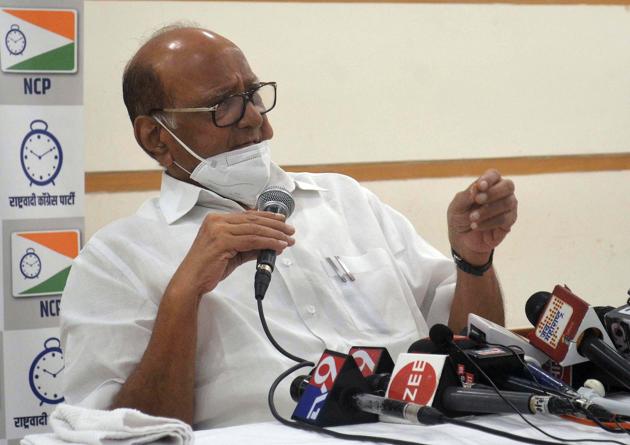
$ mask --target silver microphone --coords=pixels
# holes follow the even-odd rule
[[[260,211],[266,211],[284,215],[287,219],[293,212],[295,207],[295,203],[290,193],[284,188],[277,186],[270,186],[263,191],[259,196],[256,205],[256,209]],[[270,282],[272,273],[275,267],[276,252],[274,250],[266,249],[260,251],[257,260],[255,279],[255,296],[258,301],[263,299]]]

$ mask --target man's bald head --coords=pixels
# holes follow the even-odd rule
[[[196,75],[194,67],[209,57],[219,61],[221,54],[230,51],[241,52],[231,41],[211,31],[189,26],[171,25],[158,30],[136,53],[128,63],[123,74],[123,98],[132,124],[138,116],[150,114],[154,110],[172,106],[174,90],[182,76],[191,77]]]

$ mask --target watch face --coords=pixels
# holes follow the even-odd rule
[[[22,145],[21,154],[21,161],[24,172],[32,183],[30,184],[45,185],[53,183],[59,173],[63,160],[63,156],[60,144],[56,138],[49,132],[42,130],[33,130],[25,138]]]
[[[36,278],[40,274],[42,265],[39,256],[34,253],[33,249],[28,249],[26,254],[21,258],[20,263],[20,270],[24,277],[28,279],[32,279]]]
[[[23,53],[26,47],[26,38],[24,34],[18,29],[16,25],[13,25],[12,29],[6,34],[5,39],[5,43],[8,50],[10,54],[15,55],[19,55]]]
[[[29,381],[32,391],[40,400],[42,405],[44,403],[54,404],[61,403],[64,399],[62,394],[61,375],[65,367],[62,352],[58,346],[46,349],[38,355],[32,363],[29,375]],[[58,343],[59,339],[53,338]]]

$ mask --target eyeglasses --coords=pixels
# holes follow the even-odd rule
[[[231,95],[210,107],[186,108],[166,108],[158,111],[181,113],[186,112],[210,112],[215,126],[220,127],[228,127],[234,125],[243,118],[248,102],[252,102],[255,108],[260,114],[264,114],[272,110],[276,104],[276,82],[265,82],[259,84],[247,91]]]

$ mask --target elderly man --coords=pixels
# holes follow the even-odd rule
[[[491,169],[454,198],[448,209],[448,233],[457,266],[418,236],[408,221],[350,178],[333,174],[288,174],[271,161],[268,142],[274,135],[267,114],[276,104],[276,84],[258,80],[238,46],[208,30],[180,27],[163,30],[142,46],[125,69],[123,84],[124,97],[138,144],[164,168],[160,197],[146,202],[135,215],[111,224],[94,235],[75,262],[63,297],[62,336],[65,358],[66,398],[69,403],[98,408],[133,407],[154,415],[176,417],[201,428],[267,420],[266,392],[273,379],[293,363],[274,349],[261,329],[253,293],[254,258],[261,249],[273,249],[281,255],[264,303],[269,328],[285,350],[315,361],[325,348],[346,352],[351,345],[383,345],[395,355],[426,334],[431,323],[448,322],[453,329],[461,330],[470,311],[503,323],[502,299],[492,266],[493,253],[515,222],[517,205],[513,183]],[[287,223],[281,215],[253,210],[258,194],[268,185],[279,185],[291,191],[297,208]],[[281,411],[290,412],[289,391],[278,391]],[[355,280],[344,279],[344,266]]]

